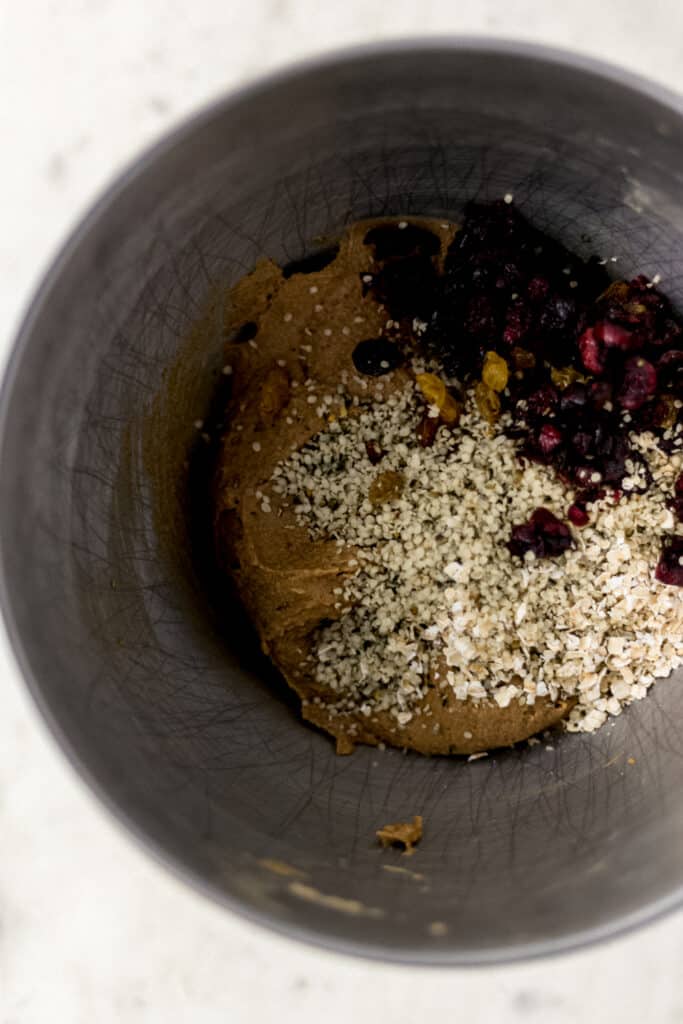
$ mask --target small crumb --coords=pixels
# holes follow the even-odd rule
[[[260,442],[256,441],[255,440],[252,444],[252,448],[254,452],[258,452],[261,450],[261,446]]]
[[[293,318],[293,314],[290,312],[286,312],[288,313],[285,313],[283,318],[284,322],[290,322]]]
[[[446,923],[442,921],[434,921],[429,924],[428,928],[429,934],[435,937],[440,937],[445,936],[448,932],[448,927]]]
[[[635,765],[637,760],[633,757],[629,757],[627,760],[627,764],[631,766]]]
[[[194,421],[194,425],[195,429],[200,430],[203,428],[204,424],[203,420],[199,419],[198,419]]]
[[[312,294],[316,294],[318,291],[318,287],[315,285],[311,285],[309,288],[309,293]]]
[[[403,845],[406,856],[412,854],[416,845],[421,839],[423,835],[423,820],[421,816],[414,816],[412,822],[402,822],[385,825],[376,832],[377,837],[384,848],[393,845]]]
[[[225,365],[222,369],[222,374],[226,376],[231,376],[233,373],[233,367],[230,365]]]
[[[514,198],[513,194],[508,192],[504,196],[504,202],[509,205],[512,204]]]
[[[398,223],[398,229],[404,230],[403,229],[407,228],[408,224],[408,222],[404,220],[403,220]]]
[[[479,752],[471,754],[467,759],[468,762],[472,762],[482,758],[488,757],[488,752],[484,751],[483,752]]]

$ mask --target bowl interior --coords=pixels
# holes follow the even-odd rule
[[[259,654],[248,625],[231,602],[206,600],[205,574],[192,568],[197,516],[177,482],[220,374],[223,290],[265,255],[284,262],[301,256],[357,218],[382,214],[437,214],[457,218],[465,200],[513,193],[524,214],[576,251],[616,258],[615,274],[661,273],[665,291],[683,307],[683,120],[670,102],[632,84],[542,54],[468,44],[434,44],[355,54],[292,72],[217,105],[188,124],[139,163],[92,212],[53,268],[26,320],[5,382],[0,477],[4,483],[0,519],[6,615],[15,648],[35,694],[68,750],[97,789],[140,835],[215,895],[278,928],[352,951],[431,962],[480,961],[560,948],[634,922],[677,901],[683,878],[683,690],[676,680],[658,683],[649,697],[593,736],[557,736],[548,747],[499,752],[473,763],[363,748],[340,759],[328,739],[301,723],[281,684]],[[412,859],[376,847],[375,828],[420,813],[426,836]],[[195,336],[193,325],[212,297],[217,311],[215,330]]]

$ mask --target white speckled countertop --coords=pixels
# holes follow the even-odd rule
[[[3,698],[0,723],[0,1024],[157,1024],[288,1021],[369,1022],[372,1002],[392,1024],[414,1023],[432,1011],[471,1023],[524,1020],[555,1024],[578,1021],[629,1024],[683,1022],[683,984],[679,951],[683,945],[683,913],[611,944],[558,959],[497,969],[437,972],[353,961],[300,946],[262,931],[213,907],[158,868],[109,819],[67,765],[30,703],[1,638],[0,659]],[[382,36],[437,32],[485,33],[520,37],[587,51],[626,65],[683,91],[683,6],[679,0],[574,0],[562,3],[537,0],[396,0],[325,2],[318,0],[142,0],[0,1],[0,113],[2,212],[0,239],[0,356],[5,355],[15,323],[41,271],[67,229],[105,183],[141,147],[157,137],[174,120],[228,86],[305,54]]]

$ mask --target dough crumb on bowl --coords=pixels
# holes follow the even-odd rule
[[[423,818],[418,815],[413,817],[412,822],[403,822],[385,825],[376,831],[376,835],[383,848],[395,845],[403,846],[405,855],[411,855],[415,852],[415,848],[422,838],[423,834]]]

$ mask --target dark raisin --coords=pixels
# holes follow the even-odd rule
[[[352,357],[354,365],[359,372],[366,376],[381,376],[400,366],[403,361],[403,356],[399,347],[394,343],[382,337],[360,341],[353,350]]]
[[[508,545],[511,554],[522,557],[530,550],[538,558],[555,557],[559,556],[573,544],[571,533],[567,525],[560,520],[548,509],[541,507],[535,510],[527,522],[513,527]]]

